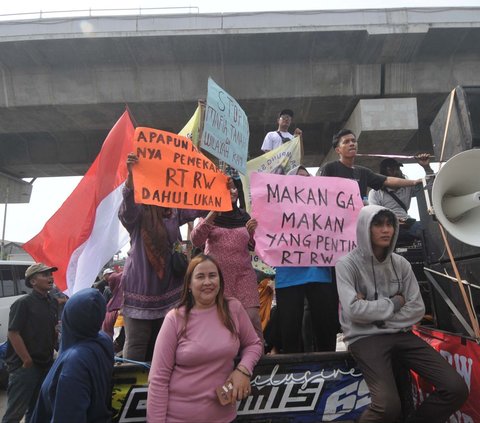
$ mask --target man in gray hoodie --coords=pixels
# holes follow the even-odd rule
[[[393,212],[381,206],[371,205],[363,208],[360,212],[357,224],[357,247],[336,263],[337,285],[340,303],[340,321],[344,334],[345,343],[361,369],[371,394],[371,403],[361,416],[358,422],[394,422],[401,415],[401,407],[391,363],[398,362],[405,368],[413,370],[435,387],[435,391],[419,406],[408,422],[442,423],[464,403],[468,396],[468,388],[457,372],[430,346],[411,331],[413,325],[421,320],[425,310],[417,281],[408,261],[393,251],[398,234],[398,222]]]

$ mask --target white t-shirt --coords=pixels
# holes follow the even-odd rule
[[[272,131],[267,133],[265,137],[262,145],[261,150],[265,152],[270,151],[282,145],[283,143],[282,137],[285,139],[291,140],[293,137],[292,133],[280,131],[281,137],[277,131]]]

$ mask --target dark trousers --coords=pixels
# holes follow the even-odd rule
[[[123,352],[123,357],[126,359],[143,362],[148,362],[152,360],[154,348],[157,336],[163,323],[164,318],[151,320],[135,319],[125,316],[124,315],[125,342]]]
[[[378,422],[385,423],[394,422],[401,415],[401,407],[393,370],[393,361],[397,359],[404,368],[411,369],[435,387],[435,390],[406,421],[410,423],[443,423],[464,403],[468,396],[468,389],[464,381],[456,371],[442,356],[423,340],[409,331],[400,333],[369,336],[356,341],[349,346],[349,350],[357,362],[362,372],[371,394],[371,402],[358,421],[362,423],[371,422]]]
[[[281,336],[281,341],[284,353],[298,353],[303,352],[302,343],[302,324],[304,312],[304,298],[307,298],[311,315],[313,333],[315,340],[315,351],[335,351],[336,345],[336,335],[339,329],[338,316],[338,297],[335,285],[334,283],[315,283],[301,285],[276,289],[277,310]]]
[[[29,368],[21,367],[11,372],[9,376],[9,382],[7,390],[7,408],[5,414],[2,419],[2,423],[19,423],[25,415],[25,423],[29,422],[33,413],[40,390],[42,384],[48,372],[49,368],[42,368],[35,365]]]

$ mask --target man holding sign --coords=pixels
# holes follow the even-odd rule
[[[336,345],[336,336],[339,328],[338,315],[338,300],[336,287],[332,282],[331,269],[327,267],[314,266],[306,267],[276,267],[275,288],[277,303],[277,313],[279,321],[279,329],[281,337],[281,345],[283,353],[298,353],[305,352],[307,345],[302,345],[302,325],[304,318],[304,300],[307,299],[310,311],[314,338],[314,351],[335,351]],[[299,166],[288,173],[289,177],[296,175],[306,177],[311,177],[305,166]]]
[[[278,270],[282,267],[301,267],[305,269],[298,272],[296,283],[284,284],[288,270],[280,270],[281,286],[285,291],[280,293],[279,303],[286,304],[291,300],[288,310],[296,313],[287,324],[288,318],[282,320],[281,325],[289,325],[283,329],[289,341],[284,348],[284,352],[298,352],[300,341],[293,333],[292,329],[296,327],[298,332],[298,306],[298,297],[302,306],[303,296],[307,290],[312,292],[312,298],[318,298],[323,284],[325,300],[336,305],[335,294],[330,283],[329,272],[324,269],[317,271],[321,267],[332,267],[338,259],[356,247],[355,223],[359,212],[363,205],[355,181],[339,178],[311,177],[255,173],[251,174],[252,214],[258,222],[256,233],[256,250],[261,259]],[[323,351],[334,350],[336,332],[338,325],[337,319],[330,316],[336,311],[326,307],[318,319],[322,320],[329,319],[328,323],[323,321],[317,322],[328,326],[324,331],[316,330],[317,343]],[[295,299],[290,291],[295,291]],[[312,273],[308,269],[316,268]]]
[[[302,132],[299,128],[295,128],[293,136],[288,130],[292,122],[294,114],[292,110],[288,109],[285,109],[280,112],[277,122],[278,124],[278,129],[267,133],[263,142],[261,149],[264,153],[275,149],[281,146],[285,142],[289,141],[296,136],[302,137]]]
[[[256,249],[261,259],[271,266],[333,266],[337,260],[356,246],[355,222],[362,204],[357,185],[355,181],[339,178],[310,178],[259,173],[251,174],[252,216],[258,220],[258,228],[256,232]]]
[[[208,213],[204,210],[230,210],[231,206],[226,177],[184,137],[162,131],[146,128],[137,128],[134,137],[135,153],[129,153],[127,160],[128,176],[123,193],[124,199],[119,212],[119,218],[130,234],[131,247],[123,272],[124,302],[123,310],[126,334],[124,358],[140,361],[147,361],[151,359],[155,340],[165,315],[179,301],[183,277],[179,268],[175,266],[174,256],[181,251],[181,241],[180,226]]]

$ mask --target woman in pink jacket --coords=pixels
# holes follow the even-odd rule
[[[152,423],[199,422],[224,423],[233,421],[236,416],[236,401],[241,400],[250,394],[250,379],[253,369],[263,352],[263,347],[244,309],[238,300],[224,297],[224,281],[218,265],[211,257],[201,254],[192,259],[186,273],[181,302],[179,306],[168,313],[157,338],[149,378],[147,409],[147,422]],[[231,382],[231,403],[222,406],[217,398],[216,387],[229,384],[225,382]],[[234,357],[240,356],[239,364],[234,368]]]

